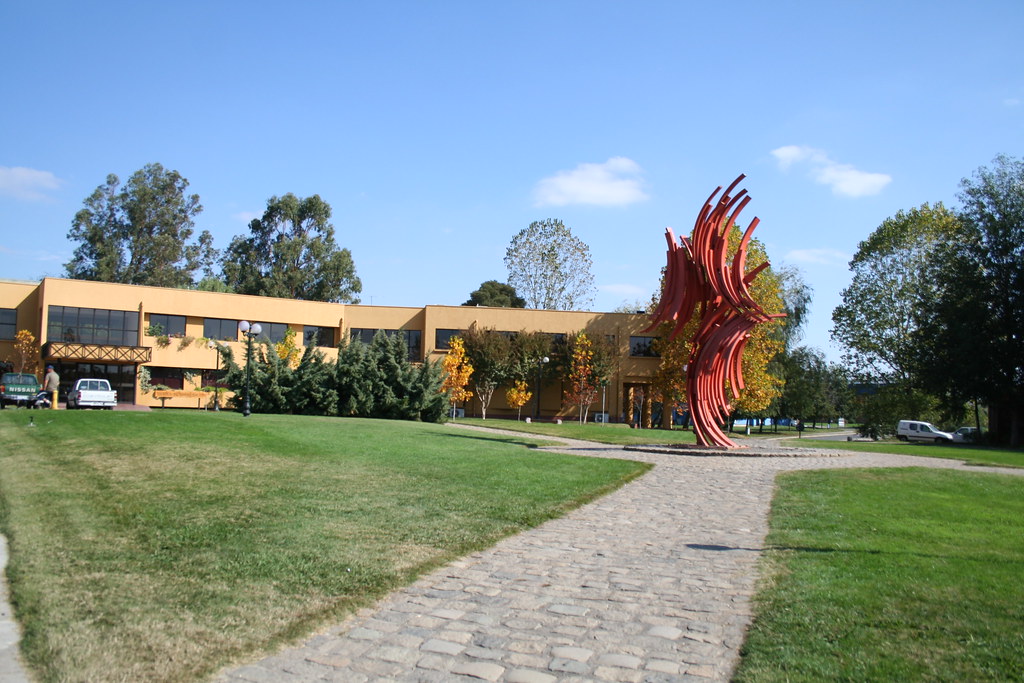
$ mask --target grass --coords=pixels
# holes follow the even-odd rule
[[[769,575],[755,601],[755,616],[736,677],[738,681],[905,680],[950,681],[1022,680],[1024,671],[1024,477],[914,469],[799,472],[781,475],[772,510],[766,565]]]
[[[828,441],[806,438],[783,441],[786,446],[797,446],[811,448],[823,448],[861,452],[888,453],[960,460],[972,465],[996,466],[1020,468],[1024,466],[1024,450],[1016,449],[1005,449],[965,444],[945,444],[911,443],[892,440],[874,442],[858,441],[849,442],[843,441]]]
[[[8,575],[16,614],[24,629],[22,651],[35,675],[43,681],[192,680],[306,634],[411,581],[425,571],[556,516],[645,472],[647,465],[619,460],[591,459],[531,450],[526,438],[469,433],[439,425],[348,419],[254,415],[245,419],[236,413],[11,411],[0,412],[0,529],[10,540]],[[26,426],[31,414],[37,427]]]
[[[584,440],[613,445],[634,445],[656,443],[679,444],[694,444],[695,440],[692,431],[680,429],[669,430],[651,429],[630,429],[628,425],[615,423],[603,424],[588,423],[580,425],[578,421],[565,420],[561,425],[549,422],[533,422],[472,418],[458,418],[457,423],[548,436],[558,436],[566,438]]]

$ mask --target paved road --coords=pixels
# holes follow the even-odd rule
[[[567,441],[556,450],[598,457],[622,457],[656,463],[652,472],[592,504],[435,571],[343,623],[273,656],[220,673],[220,683],[296,681],[505,681],[511,683],[545,683],[557,681],[720,681],[730,679],[750,617],[757,563],[767,530],[766,518],[777,472],[798,469],[920,466],[1008,472],[997,468],[966,468],[959,462],[907,456],[872,454],[790,457],[688,456],[630,452],[590,443]]]

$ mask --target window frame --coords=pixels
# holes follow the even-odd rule
[[[237,342],[239,333],[238,326],[240,321],[236,320],[215,318],[204,318],[204,338],[211,339],[217,341],[224,341]],[[224,323],[231,323],[232,334],[229,336],[224,336]],[[212,330],[211,327],[212,323],[216,323],[218,328],[215,334],[211,334]]]
[[[643,357],[652,358],[660,358],[660,354],[655,351],[653,347],[658,337],[642,336],[631,335],[630,339],[629,356],[639,358]]]
[[[155,313],[149,313],[149,326],[160,325],[162,330],[162,334],[172,338],[181,338],[186,336],[187,322],[187,317],[182,315]],[[176,325],[172,330],[171,322],[177,323],[180,318],[180,330],[179,332]]]
[[[17,339],[17,309],[0,308],[0,340],[13,341]],[[6,330],[10,328],[10,336],[6,336]],[[10,322],[4,318],[11,318]]]
[[[303,325],[301,335],[303,342],[303,346],[307,346],[314,345],[318,347],[328,348],[332,348],[336,346],[335,338],[337,327],[326,327],[314,325]],[[329,335],[329,341],[326,343],[321,343],[326,340],[325,335]],[[313,334],[313,339],[309,339],[311,331],[315,331]]]

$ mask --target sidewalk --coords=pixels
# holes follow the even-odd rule
[[[19,660],[18,651],[18,643],[20,639],[20,632],[18,624],[14,620],[8,598],[8,593],[4,573],[8,556],[6,538],[0,534],[0,683],[27,683],[29,679]]]
[[[653,471],[598,501],[438,570],[303,644],[250,664],[223,672],[216,680],[225,683],[284,681],[507,681],[511,683],[551,683],[555,681],[727,681],[732,675],[751,615],[751,604],[775,476],[780,471],[798,469],[919,466],[966,469],[960,462],[884,454],[810,456],[801,448],[801,457],[686,456],[637,452],[592,443],[567,441],[553,450],[598,457],[620,457],[656,463]],[[969,468],[973,471],[1007,471],[996,468]]]

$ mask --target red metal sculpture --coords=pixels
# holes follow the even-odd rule
[[[671,228],[665,229],[668,248],[664,289],[649,330],[664,322],[676,322],[668,338],[675,338],[697,312],[699,320],[687,368],[687,399],[698,445],[739,448],[722,430],[721,424],[727,420],[731,409],[725,390],[727,379],[734,400],[744,386],[741,361],[744,348],[754,327],[785,314],[768,314],[752,299],[748,288],[760,272],[770,265],[767,261],[745,274],[748,243],[759,220],[755,217],[746,230],[729,265],[727,259],[729,230],[751,199],[743,189],[734,197],[730,194],[745,177],[742,173],[726,190],[717,203],[712,203],[721,186],[712,193],[698,215],[691,239],[681,236],[677,242]]]

